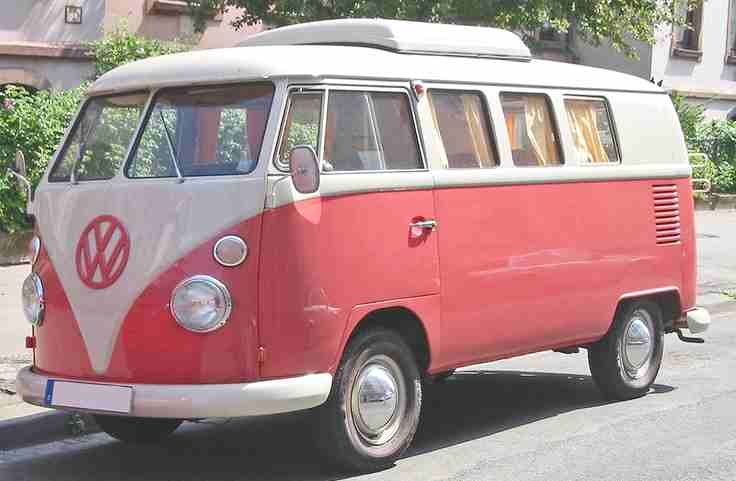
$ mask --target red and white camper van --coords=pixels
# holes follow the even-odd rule
[[[23,286],[25,311],[33,327],[34,363],[18,374],[18,391],[28,403],[93,413],[103,430],[124,441],[152,441],[172,432],[183,420],[272,414],[313,408],[322,444],[339,463],[362,470],[390,465],[411,442],[419,421],[423,381],[447,375],[458,367],[546,350],[588,349],[592,376],[607,398],[624,399],[645,395],[660,369],[664,333],[703,332],[711,322],[706,311],[695,307],[695,249],[691,172],[680,126],[667,94],[651,82],[604,70],[532,59],[519,37],[502,30],[377,20],[342,20],[292,26],[258,34],[236,48],[191,52],[135,62],[110,71],[93,84],[63,144],[38,187],[29,209],[36,222],[33,271]]]

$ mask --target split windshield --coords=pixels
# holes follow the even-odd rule
[[[149,94],[143,93],[93,98],[87,102],[62,153],[48,179],[53,182],[76,180],[100,180],[114,177],[125,160],[129,144],[137,142],[124,172],[127,177],[138,178],[184,177],[247,174],[255,168],[260,152],[273,96],[273,85],[269,83],[232,86],[164,89],[156,94],[151,108],[144,121],[145,125],[137,139],[133,139]]]

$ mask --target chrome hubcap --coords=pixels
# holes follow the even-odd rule
[[[382,445],[391,439],[399,428],[405,409],[405,386],[398,365],[391,359],[386,356],[375,356],[367,361],[359,372],[352,389],[351,402],[351,407],[353,422],[358,434],[371,445]]]
[[[644,375],[648,369],[653,352],[653,323],[651,317],[648,312],[642,310],[638,310],[634,312],[625,329],[622,341],[621,357],[624,369],[629,376],[634,379],[638,379]]]

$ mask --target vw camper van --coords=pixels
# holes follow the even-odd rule
[[[33,364],[19,373],[17,387],[24,400],[41,406],[92,413],[103,431],[126,442],[154,442],[173,432],[183,420],[264,415],[311,409],[321,446],[335,462],[352,469],[371,470],[392,464],[412,441],[420,417],[423,387],[460,367],[547,350],[587,350],[592,376],[606,399],[629,399],[645,395],[659,373],[666,333],[703,333],[711,322],[707,311],[696,307],[696,263],[691,170],[679,122],[667,93],[648,81],[609,71],[534,59],[516,34],[496,29],[378,20],[337,20],[280,28],[253,36],[235,48],[189,52],[127,63],[96,80],[28,206],[35,223],[32,272],[23,285],[24,309],[32,327]]]

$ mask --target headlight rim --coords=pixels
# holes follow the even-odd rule
[[[169,304],[170,311],[176,322],[179,326],[190,332],[198,334],[206,334],[217,330],[226,325],[232,312],[233,302],[229,291],[224,283],[213,277],[208,275],[195,275],[187,278],[178,283],[172,291]],[[225,303],[225,311],[221,320],[210,328],[206,329],[193,329],[182,322],[180,318],[177,314],[174,305],[174,299],[179,289],[183,288],[195,282],[201,282],[206,283],[216,288],[221,294]]]
[[[35,265],[40,255],[42,244],[40,236],[38,234],[34,234],[29,243],[30,262],[31,266]]]
[[[23,297],[23,309],[27,320],[33,327],[40,327],[43,323],[45,315],[45,292],[42,280],[38,274],[34,272],[31,272],[24,283],[29,279],[33,280],[36,295],[38,298],[38,315],[36,319],[32,319],[28,317],[25,307],[25,297]]]

